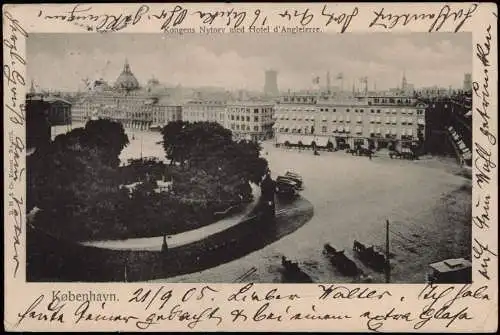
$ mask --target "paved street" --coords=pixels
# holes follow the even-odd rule
[[[245,280],[259,282],[281,282],[280,257],[284,255],[299,262],[305,271],[317,282],[352,282],[352,278],[341,276],[321,254],[324,243],[330,243],[338,249],[345,249],[347,255],[377,282],[384,281],[383,275],[368,269],[351,254],[353,239],[383,250],[385,243],[385,220],[389,220],[391,224],[392,282],[423,282],[428,263],[448,258],[470,256],[470,216],[471,200],[470,181],[453,173],[458,170],[455,164],[445,159],[428,158],[418,161],[392,160],[380,154],[370,161],[367,157],[352,156],[343,152],[321,152],[321,156],[314,156],[311,150],[275,148],[272,141],[264,143],[262,153],[269,162],[273,178],[291,168],[303,176],[305,189],[301,194],[314,205],[314,217],[302,227],[282,239],[244,257],[202,272],[161,280],[171,282],[230,282],[254,267],[256,271]],[[153,156],[164,159],[163,147],[156,143],[161,140],[161,134],[157,133],[127,130],[131,143],[123,151],[120,157],[124,164],[128,158],[135,158]]]

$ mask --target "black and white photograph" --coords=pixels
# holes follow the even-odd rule
[[[177,34],[133,33],[92,34],[80,33],[31,33],[27,39],[26,120],[26,281],[32,282],[267,283],[470,283],[472,279],[472,95],[472,34],[468,32],[449,33],[243,34],[196,34],[186,31]]]

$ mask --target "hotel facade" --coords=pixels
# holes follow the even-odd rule
[[[212,100],[196,99],[187,102],[183,105],[182,116],[183,121],[192,122],[216,122],[225,127],[225,118],[227,103],[226,101],[218,100]]]
[[[254,101],[237,101],[228,103],[225,114],[225,127],[232,130],[234,140],[240,140],[242,139],[254,141],[259,141],[272,138],[273,134],[273,125],[274,103],[265,101],[266,102]]]
[[[328,98],[310,95],[303,95],[299,96],[282,96],[276,109],[274,127],[276,145],[297,145],[327,147],[342,149],[359,145],[376,149],[387,148],[401,149],[410,146],[425,134],[425,104],[412,97],[406,96],[372,96],[336,98]]]

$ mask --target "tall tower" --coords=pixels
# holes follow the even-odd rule
[[[277,80],[278,73],[274,70],[269,70],[265,71],[265,77],[264,94],[268,96],[275,96],[279,95]]]
[[[405,74],[405,72],[403,72],[402,84],[401,89],[402,91],[406,91],[407,89],[407,80]]]
[[[463,90],[466,91],[472,91],[472,78],[471,73],[465,73],[464,75]]]
[[[331,89],[330,76],[330,72],[328,71],[326,75],[326,86],[327,84],[326,88],[327,94],[331,94]]]
[[[31,84],[29,92],[29,94],[34,95],[35,95],[36,92],[34,82],[35,81],[31,80]]]

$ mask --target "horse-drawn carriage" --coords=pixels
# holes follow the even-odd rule
[[[297,173],[289,170],[283,175],[277,177],[275,185],[275,190],[278,195],[282,195],[290,197],[297,195],[299,191],[303,190],[303,181],[301,176]]]
[[[357,276],[360,272],[356,264],[350,259],[345,255],[344,250],[338,251],[328,243],[324,245],[323,254],[327,256],[334,267],[335,267],[343,274],[349,276]]]
[[[464,258],[460,258],[456,259],[449,259],[438,262],[433,263],[429,265],[430,269],[426,276],[426,281],[429,283],[447,283],[445,284],[454,283],[470,283],[472,280],[472,263]]]
[[[401,159],[407,159],[412,160],[416,158],[416,155],[408,148],[403,148],[401,151],[394,149],[389,152],[389,157],[392,159],[398,158]]]
[[[301,270],[297,262],[290,261],[283,255],[281,261],[284,270],[283,274],[285,278],[285,282],[298,283],[313,283],[311,277]]]
[[[351,149],[346,150],[346,153],[350,153],[351,155],[364,156],[370,157],[373,155],[373,151],[368,148],[362,147],[363,146],[358,146],[357,148]]]
[[[299,190],[303,190],[303,180],[301,176],[297,173],[293,171],[289,170],[285,173],[284,177],[288,178],[296,182],[298,191]]]
[[[368,266],[380,272],[384,270],[386,266],[386,257],[374,249],[374,246],[368,247],[358,241],[354,240],[353,246],[353,250],[357,257],[364,263]]]
[[[293,197],[297,195],[299,190],[299,188],[297,182],[291,179],[284,176],[278,176],[276,180],[275,186],[275,190],[278,195],[280,195],[288,197]]]

